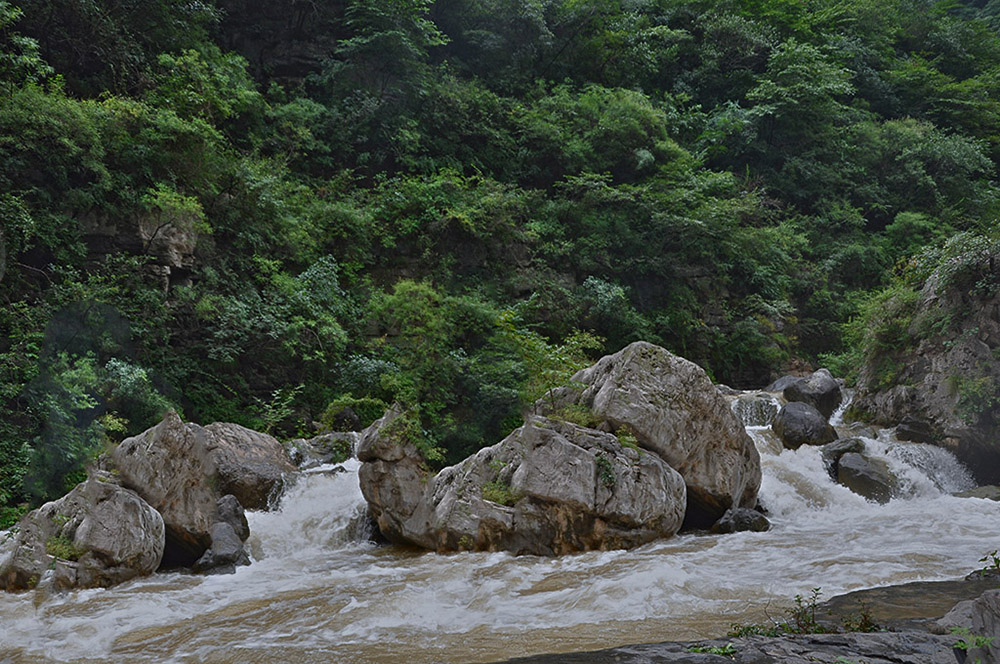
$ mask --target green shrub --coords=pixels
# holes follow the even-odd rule
[[[551,419],[563,421],[589,428],[595,428],[599,425],[601,421],[590,408],[579,404],[568,404],[547,415]]]
[[[320,417],[320,422],[326,430],[335,430],[334,428],[337,416],[346,408],[351,408],[358,417],[362,428],[367,427],[384,414],[388,406],[383,400],[371,397],[355,397],[348,393],[337,398],[330,402]]]
[[[482,490],[482,496],[485,500],[506,506],[513,506],[522,496],[512,491],[510,486],[499,480],[494,480],[483,485]]]
[[[45,543],[45,547],[46,553],[60,559],[75,561],[79,559],[85,552],[77,548],[72,541],[67,536],[60,535],[48,538]]]

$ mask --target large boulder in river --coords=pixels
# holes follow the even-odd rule
[[[393,422],[401,415],[393,410],[366,432],[359,448],[361,488],[383,535],[392,541],[411,543],[438,551],[475,550],[501,550],[519,554],[556,555],[575,551],[632,547],[676,533],[683,521],[686,507],[684,479],[656,455],[623,446],[615,435],[556,420],[535,416],[501,442],[431,477],[414,446],[393,441]]]
[[[815,445],[824,445],[838,439],[837,433],[827,420],[815,407],[803,402],[791,402],[782,407],[775,418],[771,428],[781,440],[784,446],[789,449],[796,449],[804,444]]]
[[[156,571],[164,552],[165,532],[163,518],[134,492],[112,483],[92,479],[80,484],[64,497],[46,504],[28,514],[21,520],[11,555],[0,564],[0,588],[15,591],[34,588],[50,569],[52,586],[57,589],[101,587],[111,586]]]
[[[814,406],[825,418],[829,419],[841,403],[843,398],[840,385],[827,369],[821,368],[809,376],[792,381],[784,387],[782,394],[788,402],[803,402]]]
[[[866,444],[862,438],[855,437],[839,439],[821,446],[821,453],[824,464],[832,479],[837,480],[839,467],[839,461],[842,456],[848,453],[863,454],[866,449]]]
[[[175,412],[170,412],[159,424],[137,436],[125,440],[113,451],[113,461],[123,485],[135,491],[163,515],[167,533],[166,564],[189,565],[202,556],[212,543],[211,530],[217,520],[217,502],[225,495],[232,494],[244,508],[267,509],[270,498],[281,490],[284,474],[296,471],[280,443],[272,437],[234,424],[213,424],[203,427],[193,423],[183,423]]]
[[[708,527],[732,507],[755,507],[761,479],[760,458],[752,440],[726,400],[699,366],[647,342],[636,342],[573,376],[569,387],[560,388],[537,404],[538,409],[558,416],[560,409],[582,407],[589,410],[602,428],[612,431],[626,430],[634,434],[639,446],[657,455],[684,477],[688,493],[688,524]]]

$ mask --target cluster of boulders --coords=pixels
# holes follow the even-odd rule
[[[807,376],[785,376],[766,388],[767,392],[780,394],[786,402],[774,415],[769,425],[785,448],[794,450],[804,445],[821,446],[823,459],[831,478],[867,499],[883,503],[888,502],[898,487],[898,482],[884,461],[866,453],[864,439],[857,437],[840,439],[830,419],[843,402],[843,392],[839,381],[826,369],[820,369]],[[737,403],[738,408],[749,410],[754,402],[744,397],[744,403]]]
[[[281,489],[285,476],[296,470],[281,444],[273,437],[234,424],[216,423],[204,427],[183,421],[172,411],[159,424],[141,434],[123,441],[91,476],[65,496],[28,514],[20,523],[11,549],[0,564],[0,589],[15,591],[33,588],[42,583],[58,588],[77,588],[113,585],[137,576],[149,574],[161,567],[190,567],[198,571],[233,571],[235,566],[249,563],[244,544],[250,533],[243,509],[265,509]]]
[[[631,547],[675,534],[684,524],[707,527],[723,519],[722,529],[767,529],[766,520],[735,512],[756,508],[761,475],[759,454],[744,428],[702,368],[649,343],[637,342],[575,375],[569,385],[545,396],[520,427],[499,443],[435,475],[428,470],[416,446],[405,439],[404,413],[392,410],[363,434],[359,448],[361,488],[382,534],[391,541],[413,544],[438,551],[501,550],[521,554],[553,555],[574,551]]]

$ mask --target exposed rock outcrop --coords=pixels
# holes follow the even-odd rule
[[[761,479],[760,457],[751,439],[725,399],[700,367],[653,344],[636,342],[573,376],[569,387],[560,388],[538,404],[542,412],[558,411],[568,406],[581,406],[590,410],[603,427],[615,432],[626,426],[635,436],[639,446],[656,454],[684,477],[688,491],[688,521],[693,525],[710,526],[731,507],[755,507]]]
[[[813,445],[824,445],[838,439],[837,433],[827,420],[815,407],[803,402],[791,402],[782,407],[775,418],[771,428],[781,440],[784,446],[789,449],[796,449],[804,444]]]
[[[560,664],[571,661],[575,664],[722,664],[729,662],[740,664],[813,664],[817,663],[912,664],[956,664],[952,648],[954,637],[917,632],[891,632],[881,633],[813,634],[793,635],[774,638],[756,636],[684,643],[663,643],[626,646],[599,651],[551,655],[540,655],[507,660],[505,664]],[[717,652],[730,652],[726,655],[712,653]]]
[[[966,600],[958,603],[943,617],[934,624],[934,631],[953,635],[956,643],[956,657],[959,664],[978,662],[993,664],[1000,662],[1000,590],[990,589],[983,592],[978,598]]]
[[[164,552],[165,538],[164,521],[156,511],[133,492],[113,483],[92,479],[80,484],[62,498],[48,503],[26,515],[20,523],[12,554],[0,567],[0,586],[10,592],[34,588],[50,569],[49,581],[54,589],[106,587],[152,573],[159,565]]]
[[[164,564],[191,565],[212,545],[211,529],[217,521],[217,502],[225,495],[232,494],[242,506],[251,509],[265,509],[282,487],[283,475],[296,470],[279,442],[270,436],[233,424],[213,424],[206,427],[182,422],[176,413],[170,412],[159,424],[139,435],[125,440],[113,452],[113,461],[120,474],[123,485],[135,491],[162,515],[168,533]]]
[[[683,521],[686,505],[684,479],[658,456],[622,446],[615,435],[536,416],[501,442],[431,477],[414,446],[392,442],[392,427],[399,414],[393,410],[366,431],[359,449],[361,488],[383,534],[392,541],[413,543],[437,551],[474,550],[504,550],[519,554],[552,555],[584,550],[633,547],[677,532]]]
[[[104,216],[86,215],[81,220],[81,229],[90,254],[96,257],[120,253],[149,257],[153,260],[146,268],[160,277],[164,291],[172,285],[186,283],[195,263],[195,251],[198,243],[197,220],[173,212],[160,214],[153,213],[125,218],[115,218]]]
[[[726,401],[699,367],[649,343],[636,343],[576,374],[568,387],[555,390],[535,407],[547,416],[532,416],[505,440],[432,477],[416,448],[405,440],[402,414],[394,409],[363,433],[359,448],[361,488],[380,529],[387,538],[441,551],[465,549],[496,550],[550,555],[589,549],[627,548],[674,534],[683,523],[708,528],[730,509],[755,507],[761,474],[758,451]],[[591,426],[582,426],[565,420],[572,412]]]
[[[1000,484],[1000,407],[1000,293],[985,294],[973,287],[979,277],[960,279],[951,274],[957,259],[943,265],[927,279],[914,306],[890,300],[887,304],[897,318],[907,321],[906,342],[891,350],[872,354],[859,371],[856,393],[851,408],[854,415],[884,426],[901,425],[899,435],[904,438],[941,445],[951,450],[973,473],[977,481],[983,484]],[[995,280],[994,257],[982,256],[977,269],[985,281]],[[965,258],[969,272],[973,275],[973,263]]]
[[[217,501],[215,521],[209,529],[210,546],[192,566],[193,571],[215,573],[233,573],[237,565],[249,565],[250,561],[244,545],[250,534],[249,526],[243,508],[235,496],[228,494]]]
[[[833,480],[837,480],[840,459],[844,454],[854,452],[852,453],[863,454],[866,448],[864,441],[861,438],[854,437],[839,439],[833,442],[826,444],[821,447],[821,455],[828,472]]]

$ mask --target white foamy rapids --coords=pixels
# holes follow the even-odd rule
[[[946,493],[963,481],[939,452],[883,439],[869,441],[870,450],[909,478],[902,494],[884,506],[870,503],[830,480],[818,449],[782,450],[764,427],[750,430],[761,451],[764,475],[760,498],[770,512],[772,531],[719,536],[685,535],[629,551],[597,552],[554,558],[482,554],[437,555],[398,548],[381,548],[351,540],[352,520],[363,506],[353,460],[347,473],[303,475],[283,499],[280,512],[250,514],[253,564],[227,576],[158,575],[114,588],[44,596],[30,594],[0,597],[0,662],[197,662],[234,664],[238,662],[483,662],[539,652],[563,652],[661,640],[719,636],[735,621],[752,621],[779,614],[792,596],[818,586],[826,596],[853,589],[920,579],[955,578],[976,567],[980,556],[999,545],[983,526],[1000,518],[1000,504],[985,500],[955,498]]]

